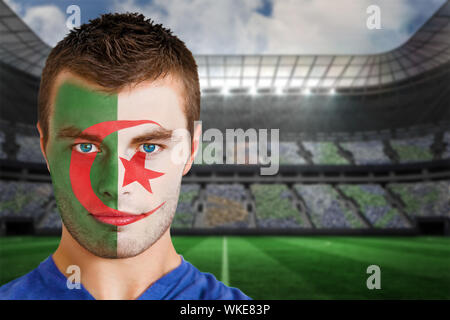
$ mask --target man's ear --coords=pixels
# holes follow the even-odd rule
[[[45,150],[44,141],[42,130],[38,121],[37,123],[37,127],[40,137],[40,145],[41,151],[45,159],[47,166],[49,173],[50,171],[48,161]]]
[[[201,136],[202,129],[201,122],[200,122],[198,123],[197,123],[194,129],[194,135],[192,139],[191,140],[192,145],[191,146],[191,153],[189,158],[183,170],[183,176],[188,173],[191,168],[199,148],[199,144]]]

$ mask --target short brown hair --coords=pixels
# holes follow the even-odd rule
[[[169,75],[175,76],[183,83],[185,104],[184,111],[186,116],[188,129],[193,138],[194,121],[199,119],[200,113],[200,92],[197,67],[194,57],[182,41],[169,30],[138,13],[114,14],[105,14],[73,30],[51,50],[42,73],[38,101],[38,116],[43,135],[45,148],[48,140],[51,90],[55,79],[61,71],[66,70],[99,85],[109,92],[116,92],[128,85],[138,83],[147,80],[156,80]]]

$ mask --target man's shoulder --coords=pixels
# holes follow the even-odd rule
[[[30,272],[16,279],[11,281],[0,287],[0,300],[16,300],[37,299],[41,298],[40,294],[42,294],[42,283],[39,274],[38,267]]]
[[[30,272],[0,287],[0,300],[33,300],[74,299],[84,299],[89,298],[89,294],[82,290],[68,290],[67,285],[67,279],[58,271],[56,266],[50,256],[39,264],[39,266]]]
[[[190,263],[184,260],[183,259],[184,267],[184,271],[177,283],[166,298],[168,299],[191,300],[250,300],[251,298],[246,295],[240,290],[237,288],[228,286],[216,279],[216,278],[213,274],[206,272],[202,272]]]

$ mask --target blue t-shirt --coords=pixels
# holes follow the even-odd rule
[[[181,300],[247,300],[251,299],[236,288],[226,286],[215,278],[213,274],[201,272],[180,255],[182,261],[180,265],[153,283],[137,300],[168,300],[172,299]],[[93,300],[94,298],[84,287],[81,283],[81,289],[69,289],[67,286],[67,279],[59,270],[56,266],[51,255],[47,259],[40,263],[38,267],[29,273],[0,287],[0,300],[23,300],[27,299],[44,300]]]

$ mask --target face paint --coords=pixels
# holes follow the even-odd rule
[[[75,147],[72,151],[70,166],[70,177],[73,191],[78,200],[83,206],[93,217],[102,222],[118,226],[126,225],[137,221],[146,217],[154,212],[161,207],[164,203],[162,203],[155,208],[145,213],[137,214],[123,212],[107,206],[100,199],[95,193],[91,186],[91,180],[97,180],[96,176],[90,176],[90,171],[93,163],[96,158],[97,152],[88,152],[92,149],[78,151]],[[164,175],[162,173],[151,170],[145,168],[145,154],[141,152],[136,152],[131,161],[121,158],[126,169],[125,173],[124,186],[138,180],[151,194],[151,189],[149,179],[153,179]],[[119,130],[148,123],[158,124],[152,121],[107,121],[92,126],[83,131],[80,135],[93,136],[98,137],[100,143],[109,135]],[[86,145],[82,138],[75,139],[75,144]],[[112,151],[113,156],[117,154],[117,148]]]
[[[168,137],[172,130],[185,127],[185,118],[175,92],[166,87],[158,88],[145,87],[121,94],[110,95],[65,81],[58,89],[50,122],[50,133],[47,148],[47,156],[55,192],[55,196],[64,225],[73,237],[86,249],[99,256],[113,258],[129,257],[140,253],[156,242],[170,225],[177,205],[183,165],[170,163],[170,150],[174,144]],[[153,143],[155,137],[164,142],[164,146]]]

